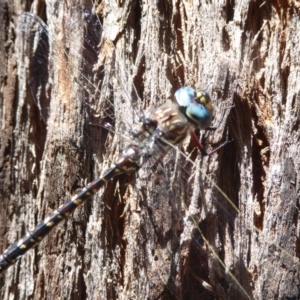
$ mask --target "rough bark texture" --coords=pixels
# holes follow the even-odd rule
[[[234,107],[219,130],[204,139],[213,145],[224,139],[227,132],[234,141],[215,155],[202,158],[187,142],[183,148],[193,162],[174,154],[166,156],[163,176],[170,180],[158,180],[147,166],[136,174],[113,181],[50,233],[41,243],[0,277],[0,299],[299,299],[299,285],[299,179],[300,55],[300,10],[297,1],[200,2],[194,1],[105,1],[94,5],[103,25],[102,41],[98,49],[98,68],[91,69],[91,64],[97,62],[97,57],[90,56],[82,34],[89,29],[84,25],[92,8],[90,0],[37,1],[30,7],[28,3],[2,0],[0,7],[0,37],[1,189],[0,252],[11,245],[89,181],[100,176],[115,160],[123,143],[124,128],[130,127],[133,120],[131,112],[161,104],[172,98],[176,89],[183,85],[205,88],[212,82],[209,88],[216,110],[216,124],[222,115],[222,108],[234,103]],[[31,60],[25,52],[24,33],[18,29],[17,17],[30,9],[48,23],[50,36],[47,68],[30,73]],[[115,125],[115,135],[88,123],[101,120]],[[239,208],[239,213],[230,206],[229,199]],[[100,90],[89,93],[97,82]],[[199,170],[199,166],[210,178],[205,177]],[[36,57],[34,61],[40,69],[39,61]],[[81,65],[86,58],[90,64]],[[210,246],[205,245],[204,235]],[[134,85],[141,100],[137,97]]]

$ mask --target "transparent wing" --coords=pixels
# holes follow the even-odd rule
[[[220,207],[215,204],[205,208],[206,193],[209,183],[199,171],[200,159],[188,161],[186,155],[174,148],[158,163],[150,158],[137,175],[136,179],[120,179],[121,186],[126,182],[132,184],[132,193],[137,195],[139,202],[130,206],[141,211],[139,230],[144,233],[146,258],[149,262],[147,269],[148,285],[159,294],[165,287],[168,295],[176,297],[176,278],[170,279],[170,274],[186,274],[186,285],[194,287],[193,294],[202,293],[215,294],[209,284],[209,278],[217,269],[210,270],[210,262],[218,265],[219,253],[210,251],[204,241],[210,220],[216,221],[218,207],[226,225],[232,226],[235,216],[226,204]],[[116,141],[122,145],[125,138],[130,136],[131,125],[144,117],[143,104],[133,83],[139,81],[135,77],[135,73],[143,60],[143,42],[137,51],[137,65],[126,66],[126,53],[119,53],[114,44],[103,37],[103,29],[97,16],[87,11],[81,11],[84,23],[82,35],[84,44],[78,49],[66,43],[57,51],[55,44],[60,42],[59,38],[51,36],[45,23],[35,15],[28,13],[22,15],[21,29],[28,43],[25,51],[30,62],[28,75],[31,92],[44,121],[48,123],[51,106],[50,99],[45,91],[51,87],[47,86],[51,65],[60,64],[64,67],[59,73],[59,82],[68,82],[71,71],[68,62],[74,59],[79,62],[74,80],[83,92],[82,106],[87,115],[87,123],[84,127],[84,132],[90,140],[98,138],[99,129],[113,128]],[[112,236],[118,236],[123,234],[112,224],[121,216],[117,214],[103,219],[110,224],[105,230],[112,230]],[[236,284],[234,280],[219,265],[218,270],[219,276]],[[187,253],[190,262],[186,266],[181,257],[183,252]],[[101,232],[93,235],[87,240],[91,245],[95,237],[101,238]],[[113,210],[121,205],[107,201],[109,208]],[[130,115],[125,119],[121,117],[125,106]],[[121,187],[120,193],[123,198],[130,191]],[[72,19],[66,19],[67,28],[72,28]],[[242,295],[247,293],[238,285],[237,289]],[[193,158],[197,157],[196,151],[191,149]],[[125,218],[128,222],[131,218],[129,212]],[[191,293],[187,288],[183,293],[187,295]],[[197,260],[199,264],[191,265]],[[171,271],[176,267],[179,271]],[[125,239],[132,240],[128,235]],[[48,46],[53,44],[53,50]],[[112,198],[107,194],[105,198]]]
[[[46,124],[48,117],[48,113],[50,102],[50,95],[49,91],[51,87],[49,85],[49,36],[48,29],[45,23],[36,16],[29,13],[24,13],[20,22],[20,32],[24,43],[22,44],[24,48],[21,51],[24,55],[22,62],[26,68],[27,73],[25,78],[29,78],[29,84],[33,97],[40,112],[42,118]]]
[[[255,232],[255,228],[238,209],[231,205],[232,198],[238,204],[236,193],[228,188],[226,181],[235,179],[224,177],[224,181],[216,183],[216,173],[229,168],[225,160],[230,155],[231,147],[221,152],[219,158],[222,163],[219,170],[214,169],[215,159],[200,157],[192,145],[185,143],[182,147],[173,149],[163,158],[156,162],[150,158],[136,175],[124,176],[118,180],[119,189],[115,189],[115,184],[110,183],[100,198],[103,202],[93,201],[93,209],[89,217],[91,221],[87,226],[85,253],[87,293],[92,294],[96,287],[103,287],[107,294],[122,294],[116,287],[120,281],[124,281],[123,286],[133,288],[126,270],[133,266],[133,270],[143,270],[144,276],[153,297],[158,298],[164,293],[166,299],[199,299],[199,294],[203,299],[216,298],[225,299],[228,293],[232,298],[245,299],[253,298],[250,286],[243,277],[247,271],[238,253],[234,262],[227,260],[227,251],[237,251],[238,246],[232,244],[232,238],[238,227],[239,241],[244,242],[248,240],[249,230]],[[87,118],[83,131],[90,141],[97,139],[102,143],[101,131],[113,130],[114,142],[109,138],[103,148],[112,147],[113,143],[121,145],[130,135],[132,124],[140,121],[144,116],[144,104],[141,98],[153,105],[153,103],[166,100],[170,92],[157,89],[158,95],[147,95],[147,89],[156,78],[140,78],[140,71],[149,67],[144,56],[147,39],[140,37],[140,41],[134,41],[132,48],[135,53],[135,61],[128,63],[130,55],[115,46],[119,35],[114,33],[115,28],[102,26],[97,15],[91,11],[75,9],[83,16],[82,42],[79,49],[66,43],[58,50],[49,46],[61,42],[61,37],[50,34],[44,23],[36,16],[28,13],[22,16],[21,29],[29,43],[24,51],[28,57],[29,85],[34,99],[45,122],[50,126],[49,116],[51,112],[51,88],[57,88],[60,82],[67,82],[71,73],[70,60],[78,60],[78,64],[74,80],[82,92],[79,102]],[[62,62],[62,69],[54,87],[48,84],[52,65]],[[66,35],[72,36],[73,20],[65,15],[65,25],[69,30]],[[120,19],[120,28],[126,28],[122,23],[122,15]],[[209,166],[203,171],[201,165]],[[213,174],[208,178],[207,173]],[[119,28],[116,32],[123,32]]]

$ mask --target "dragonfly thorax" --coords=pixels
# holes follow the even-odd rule
[[[155,139],[162,141],[164,140],[171,144],[176,145],[183,141],[187,135],[190,128],[189,124],[186,117],[180,111],[177,105],[173,104],[167,104],[162,106],[161,106],[151,113],[151,117],[152,121],[156,123],[157,127],[155,131]]]
[[[147,117],[145,117],[139,127],[131,130],[131,135],[132,141],[122,152],[119,158],[121,161],[125,159],[127,163],[131,162],[132,169],[136,169],[136,166],[140,166],[149,158],[161,158],[169,149],[171,144],[176,145],[183,141],[190,129],[191,125],[184,114],[180,112],[178,105],[172,104],[166,104],[152,110]]]

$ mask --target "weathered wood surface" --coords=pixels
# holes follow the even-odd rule
[[[144,107],[154,106],[171,99],[176,88],[186,85],[204,88],[213,82],[209,88],[220,120],[221,108],[233,102],[235,106],[221,128],[206,138],[212,144],[225,138],[227,129],[234,142],[214,156],[202,158],[192,151],[191,157],[238,207],[241,213],[237,214],[209,180],[186,162],[184,170],[167,162],[166,172],[176,172],[170,189],[157,196],[153,176],[147,168],[136,175],[114,181],[50,234],[38,247],[30,251],[0,278],[0,299],[275,299],[299,299],[299,114],[299,66],[300,14],[297,2],[247,2],[239,3],[217,2],[148,1],[141,3],[133,1],[105,1],[95,6],[103,24],[102,42],[100,48],[100,73],[87,69],[85,74],[96,74],[102,80],[98,106],[103,110],[108,93],[115,104],[113,112],[121,130],[131,122],[132,103],[139,102],[129,81],[132,77]],[[83,46],[84,13],[93,9],[90,1],[35,1],[31,10],[48,22],[50,36],[49,66],[38,82],[43,87],[40,97],[32,93],[28,84],[28,59],[25,54],[22,33],[18,30],[17,17],[30,9],[29,5],[15,1],[14,5],[1,0],[0,58],[1,144],[0,252],[4,250],[89,181],[101,175],[116,158],[120,147],[119,137],[100,129],[97,140],[88,124],[91,108],[78,73],[81,68],[80,54]],[[192,216],[226,266],[225,271],[203,241],[200,233],[188,216]],[[50,103],[48,118],[45,123],[45,111],[38,110],[37,99],[42,99],[44,109]],[[190,155],[191,145],[183,149]],[[262,232],[255,232],[254,225]]]

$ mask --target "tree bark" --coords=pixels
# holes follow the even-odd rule
[[[1,162],[0,251],[4,251],[90,181],[101,176],[113,163],[124,146],[133,124],[140,121],[144,109],[154,108],[173,99],[174,92],[183,85],[209,91],[215,108],[214,125],[222,119],[223,109],[234,104],[234,108],[225,111],[225,119],[214,133],[199,133],[207,146],[215,146],[227,136],[234,141],[212,156],[202,157],[188,140],[176,151],[171,151],[155,169],[148,163],[135,174],[123,175],[111,182],[67,219],[59,225],[34,249],[29,251],[0,277],[0,299],[299,299],[299,154],[299,45],[300,31],[299,5],[295,2],[243,2],[143,1],[102,1],[93,5],[90,0],[50,1],[36,1],[30,6],[21,1],[9,2],[2,0],[0,10],[3,29],[0,33],[1,134],[0,157]],[[28,36],[36,33],[21,25],[19,15],[30,9],[47,23],[49,35],[35,56],[28,53]],[[96,15],[103,25],[98,27]]]

